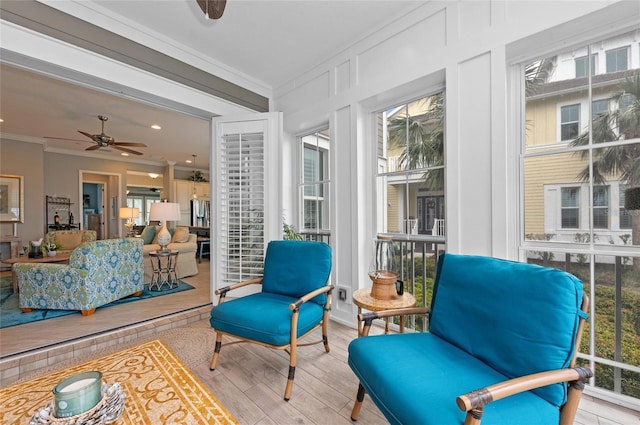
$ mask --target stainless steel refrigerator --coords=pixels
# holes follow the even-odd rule
[[[210,227],[210,201],[208,200],[193,199],[191,202],[191,221],[190,225],[197,227]]]

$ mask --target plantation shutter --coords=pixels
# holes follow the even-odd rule
[[[265,241],[264,234],[264,135],[260,133],[244,133],[226,134],[222,136],[220,172],[220,212],[221,276],[223,283],[233,283],[257,277],[262,274]]]
[[[215,177],[215,202],[212,219],[212,228],[216,239],[212,254],[214,263],[212,271],[213,283],[219,288],[235,283],[262,276],[265,250],[269,240],[281,237],[281,223],[279,219],[281,207],[279,184],[279,133],[273,129],[278,128],[280,114],[258,114],[243,121],[215,121],[214,157]]]

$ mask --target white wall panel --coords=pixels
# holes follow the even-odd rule
[[[434,14],[374,45],[357,55],[357,84],[376,84],[381,83],[388,84],[390,76],[401,75],[409,70],[418,68],[438,57],[443,52],[446,45],[446,9],[442,9]]]
[[[293,109],[302,102],[304,104],[310,103],[311,104],[322,101],[326,101],[329,97],[330,91],[330,75],[329,71],[325,71],[301,84],[296,89],[291,91],[278,99],[278,108],[282,110]]]
[[[491,86],[491,56],[487,53],[459,64],[457,83],[459,87],[457,102],[457,118],[453,118],[458,124],[459,150],[456,155],[447,154],[447,160],[459,162],[457,182],[448,182],[447,194],[458,193],[459,209],[452,213],[457,215],[459,234],[459,242],[458,251],[467,254],[484,254],[491,253],[492,239],[492,178],[491,101],[492,97]]]
[[[351,87],[351,61],[342,62],[342,63],[335,67],[335,94],[342,93],[347,90]]]

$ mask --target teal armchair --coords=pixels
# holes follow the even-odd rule
[[[405,314],[429,314],[429,332],[367,336],[353,340],[348,347],[348,363],[360,382],[351,420],[357,420],[366,392],[391,424],[509,424],[528,425],[573,423],[585,381],[594,375],[588,367],[576,367],[576,357],[588,303],[581,282],[571,274],[556,269],[486,257],[458,255],[446,253],[438,261],[431,307],[401,311]],[[399,310],[360,315],[367,335],[373,320],[399,314]]]
[[[144,288],[143,278],[144,272],[143,265],[142,240],[135,238],[93,241],[82,243],[72,251],[68,265],[44,263],[19,263],[13,265],[19,288],[19,305],[23,312],[29,312],[36,309],[80,310],[83,315],[91,315],[97,307],[131,295],[141,295]]]
[[[291,396],[296,366],[298,346],[315,344],[323,342],[325,351],[329,352],[327,332],[328,313],[330,308],[332,286],[328,284],[332,263],[332,254],[329,245],[319,242],[286,240],[288,241],[270,241],[265,254],[263,277],[242,282],[217,290],[219,297],[218,305],[212,308],[210,323],[216,331],[216,342],[210,369],[215,369],[221,349],[223,335],[233,336],[233,341],[224,345],[242,342],[249,342],[275,349],[287,351],[290,357],[288,377],[284,399],[289,400]],[[261,291],[244,297],[226,300],[228,293],[238,288],[261,283]],[[322,340],[299,345],[298,341],[306,337],[319,327],[322,327]]]

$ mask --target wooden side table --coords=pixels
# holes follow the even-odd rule
[[[371,297],[371,288],[359,289],[353,293],[353,301],[358,307],[358,314],[361,314],[363,308],[372,311],[379,311],[393,309],[397,309],[414,307],[416,304],[416,298],[411,294],[406,292],[401,296],[396,299],[386,300],[382,300]],[[404,316],[400,314],[400,332],[404,332]],[[358,336],[361,336],[362,332],[362,325],[361,321],[358,321]],[[385,333],[388,333],[389,329],[389,323],[388,318],[385,318]]]
[[[177,251],[150,251],[149,256],[153,271],[151,284],[149,284],[149,290],[152,290],[155,286],[159,292],[163,285],[167,284],[171,290],[178,282],[176,271],[176,265],[179,252]]]

